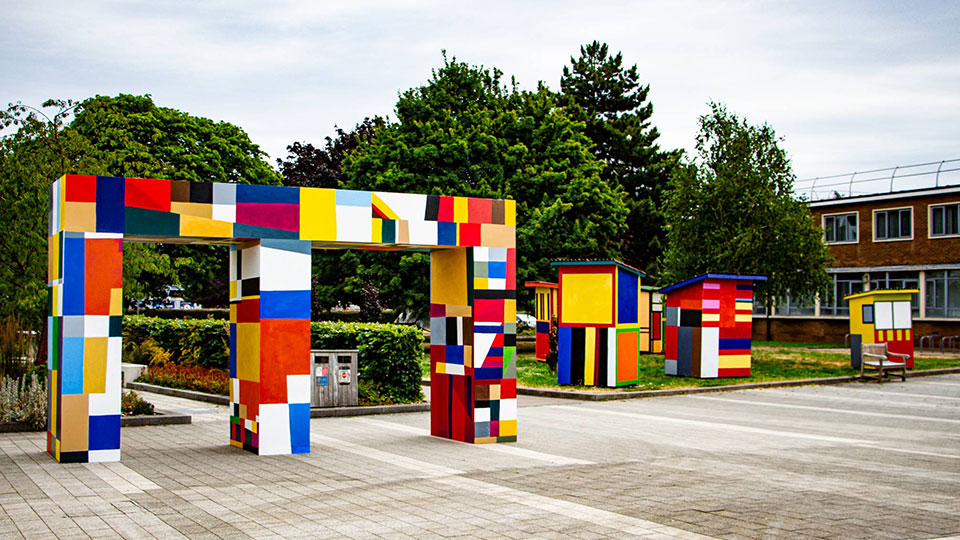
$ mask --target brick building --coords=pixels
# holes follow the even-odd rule
[[[754,339],[770,338],[776,340],[842,343],[848,328],[849,307],[842,297],[850,294],[877,289],[919,289],[913,298],[914,334],[918,336],[935,333],[942,335],[960,335],[960,185],[815,201],[809,203],[810,210],[824,229],[824,239],[834,260],[829,272],[834,282],[834,298],[828,301],[809,300],[788,298],[778,304],[768,318],[761,306],[755,312]]]

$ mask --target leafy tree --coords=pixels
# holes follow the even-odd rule
[[[17,103],[0,112],[0,126],[7,132],[0,140],[0,212],[4,216],[5,234],[0,237],[0,314],[17,313],[26,326],[42,329],[46,309],[47,223],[49,186],[56,178],[69,173],[126,176],[155,177],[201,181],[279,183],[279,178],[244,132],[231,124],[195,117],[173,109],[157,107],[148,96],[121,95],[115,98],[99,96],[79,103],[50,99],[39,109]],[[170,245],[160,246],[127,244],[124,260],[124,288],[127,299],[161,295],[163,286],[182,281],[188,297],[226,301],[227,254],[222,246],[191,247]]]
[[[712,113],[699,117],[700,131],[696,139],[697,159],[678,168],[671,180],[664,213],[668,224],[668,248],[665,253],[665,280],[675,282],[708,272],[766,275],[770,280],[757,286],[757,296],[769,307],[773,297],[813,298],[815,294],[828,294],[831,283],[825,269],[830,257],[822,240],[822,232],[803,201],[793,198],[792,189],[795,179],[786,152],[779,147],[781,140],[769,125],[755,126],[727,111],[722,104],[710,103]]]
[[[208,182],[226,182],[280,185],[280,177],[264,159],[265,155],[242,129],[232,124],[194,116],[175,109],[156,106],[149,95],[139,96],[121,94],[117,97],[97,96],[84,101],[68,129],[87,139],[96,150],[96,157],[105,169],[118,176],[146,177]]]
[[[564,67],[560,85],[568,113],[573,118],[586,124],[585,133],[594,144],[590,151],[607,166],[600,174],[603,179],[620,185],[626,193],[630,212],[622,256],[626,262],[653,273],[664,242],[664,223],[659,211],[662,201],[662,195],[672,170],[680,156],[679,151],[662,152],[657,143],[659,132],[651,123],[653,107],[648,99],[649,85],[641,85],[636,64],[627,68],[623,63],[622,53],[611,55],[607,44],[594,41],[580,47],[580,58],[571,58],[571,66]]]
[[[117,176],[162,178],[188,181],[280,184],[280,177],[264,159],[265,155],[241,128],[226,122],[217,122],[170,108],[156,106],[149,95],[139,96],[121,94],[117,97],[97,96],[84,101],[66,131],[79,135],[94,149],[91,156],[109,174]],[[127,300],[164,296],[164,286],[175,284],[183,286],[185,298],[210,306],[227,304],[228,255],[224,246],[187,246],[171,244],[141,246],[124,251],[124,295]]]
[[[342,168],[343,158],[356,149],[359,145],[361,139],[369,139],[373,137],[376,127],[383,124],[383,120],[379,118],[366,118],[349,133],[336,126],[336,139],[326,136],[324,148],[320,149],[308,143],[295,142],[287,146],[288,155],[286,160],[277,159],[277,165],[282,176],[282,184],[289,186],[330,188],[338,188],[345,178]]]
[[[502,72],[445,59],[443,64],[425,85],[402,92],[396,107],[397,121],[380,126],[373,140],[366,140],[343,161],[347,188],[480,197],[511,198],[517,201],[518,281],[550,278],[549,260],[565,257],[617,257],[628,211],[620,187],[601,180],[602,165],[589,151],[590,142],[583,132],[583,126],[561,112],[555,95],[542,85],[535,91],[523,91],[501,84]],[[425,306],[428,288],[425,257],[419,257],[424,261],[409,277],[418,281],[398,283],[402,290],[384,292],[411,306]]]
[[[16,102],[0,113],[0,129],[8,131],[0,140],[0,213],[3,217],[4,230],[0,238],[0,316],[17,315],[27,329],[43,329],[46,309],[47,259],[47,220],[49,187],[53,180],[66,173],[84,170],[94,174],[106,172],[91,156],[93,150],[88,141],[72,132],[64,132],[63,127],[71,118],[78,105],[72,101],[48,100],[38,109]]]

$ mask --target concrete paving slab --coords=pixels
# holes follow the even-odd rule
[[[898,382],[753,390],[626,401],[587,402],[520,396],[520,441],[503,445],[468,445],[429,436],[429,413],[312,419],[310,455],[258,457],[229,446],[226,407],[152,394],[149,399],[162,409],[188,411],[195,417],[191,425],[128,428],[122,431],[123,462],[108,464],[58,464],[44,452],[44,435],[35,433],[0,434],[0,536],[94,538],[653,538],[946,538],[960,535],[960,375],[944,375]]]

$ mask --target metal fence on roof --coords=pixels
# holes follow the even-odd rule
[[[897,191],[941,187],[951,185],[960,185],[960,158],[932,162],[877,169],[820,177],[797,180],[794,185],[794,192],[812,201],[850,197],[863,195],[889,193]]]

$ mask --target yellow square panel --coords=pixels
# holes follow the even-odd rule
[[[109,314],[112,316],[119,316],[123,315],[123,301],[122,288],[112,288],[110,292],[110,303]]]
[[[458,223],[464,223],[468,222],[468,199],[464,197],[454,197],[454,221]]]
[[[751,357],[748,353],[747,355],[719,355],[718,368],[747,368],[751,367]]]
[[[505,214],[505,225],[510,226],[516,226],[516,201],[512,200],[504,200]]]
[[[100,393],[104,393],[106,384],[107,345],[108,341],[108,337],[101,337],[97,338],[84,338],[83,381],[84,394]]]
[[[236,348],[237,360],[237,378],[242,380],[260,382],[260,323],[237,323],[237,344]]]
[[[212,219],[213,204],[203,203],[181,202],[171,202],[171,212],[179,214],[182,216],[194,216],[204,218]]]
[[[205,218],[192,215],[181,215],[180,220],[180,235],[187,237],[212,237],[217,238],[224,237],[228,238],[233,236],[233,223]]]
[[[438,250],[431,253],[431,303],[462,306],[467,305],[467,279],[466,275],[467,261],[467,255],[465,248]]]
[[[561,311],[562,317],[561,324],[613,324],[613,275],[606,273],[578,274],[566,273],[561,277]]]
[[[304,240],[337,240],[336,213],[336,190],[320,188],[300,188],[300,238]]]

